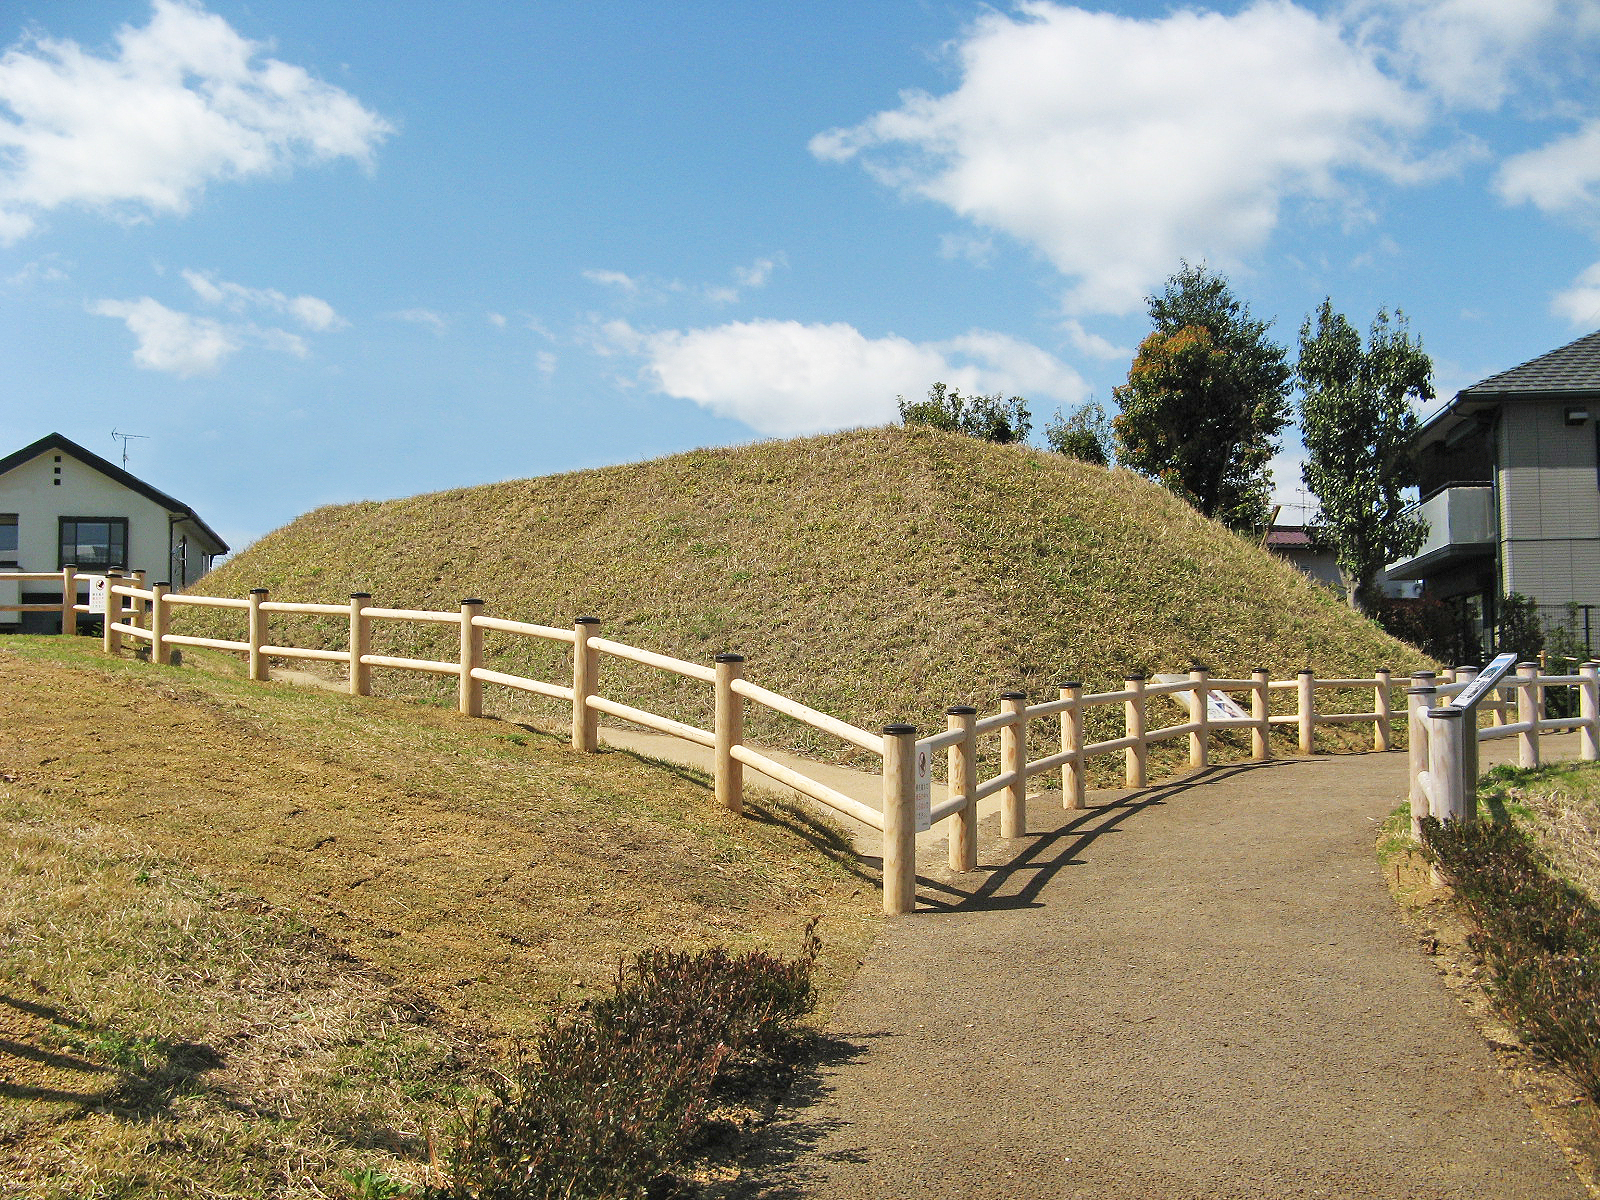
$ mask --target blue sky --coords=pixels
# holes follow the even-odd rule
[[[0,452],[55,430],[113,458],[112,428],[133,433],[129,469],[194,506],[237,547],[311,508],[892,420],[896,395],[921,396],[933,380],[1028,397],[1037,426],[1091,397],[1108,402],[1148,324],[1142,299],[1185,259],[1210,262],[1286,344],[1325,294],[1361,328],[1379,306],[1404,308],[1435,360],[1442,395],[1600,328],[1600,0],[1359,0],[1183,8],[1151,3],[608,4],[390,0],[10,0],[0,28]],[[1291,440],[1278,473],[1286,499],[1299,489]]]

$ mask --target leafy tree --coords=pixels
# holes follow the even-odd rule
[[[1045,429],[1046,440],[1050,450],[1103,467],[1109,465],[1112,440],[1111,422],[1100,403],[1091,401],[1075,410],[1070,416],[1063,417],[1059,410]]]
[[[1141,344],[1126,383],[1113,391],[1122,413],[1113,420],[1117,462],[1160,482],[1204,513],[1238,529],[1258,526],[1266,521],[1270,488],[1268,465],[1290,413],[1286,351],[1267,337],[1270,323],[1253,319],[1247,307],[1233,296],[1225,278],[1185,263],[1147,303],[1156,329]]]
[[[1030,415],[1023,398],[1018,395],[1005,399],[1002,394],[962,396],[958,390],[936,381],[932,386],[925,401],[909,402],[902,396],[897,398],[902,424],[917,424],[997,443],[1012,443],[1024,441],[1031,429]]]
[[[1411,335],[1403,313],[1378,311],[1364,346],[1360,334],[1325,299],[1316,314],[1302,325],[1296,374],[1302,393],[1300,417],[1308,458],[1302,476],[1321,507],[1310,528],[1315,542],[1335,552],[1349,603],[1365,610],[1372,609],[1374,580],[1386,563],[1418,551],[1426,535],[1427,523],[1408,510],[1403,490],[1417,481],[1410,446],[1418,424],[1412,403],[1434,398],[1431,361]]]
[[[1498,653],[1515,652],[1519,662],[1536,660],[1545,643],[1545,636],[1536,601],[1520,593],[1510,593],[1500,598],[1496,628],[1496,648]]]

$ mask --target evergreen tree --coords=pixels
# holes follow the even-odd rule
[[[1266,521],[1270,491],[1269,462],[1278,447],[1278,436],[1290,416],[1288,385],[1292,373],[1285,361],[1286,351],[1268,338],[1270,323],[1254,319],[1245,305],[1234,297],[1225,278],[1185,263],[1147,303],[1155,329],[1142,343],[1124,384],[1113,393],[1122,411],[1113,421],[1117,462],[1160,482],[1203,512],[1235,528],[1257,527]]]

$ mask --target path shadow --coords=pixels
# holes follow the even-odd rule
[[[864,1151],[849,1148],[823,1149],[824,1143],[851,1123],[843,1118],[818,1116],[818,1106],[833,1090],[829,1080],[832,1073],[866,1056],[871,1041],[894,1036],[889,1033],[820,1035],[780,1101],[775,1118],[756,1132],[742,1149],[739,1178],[715,1188],[711,1193],[718,1200],[806,1200],[815,1171],[806,1164],[867,1160]]]
[[[944,842],[934,842],[919,855],[918,894],[919,910],[954,913],[1042,907],[1041,892],[1067,867],[1086,864],[1085,856],[1099,839],[1117,832],[1126,822],[1185,793],[1247,774],[1318,761],[1314,759],[1276,759],[1211,767],[1136,791],[1106,790],[1089,794],[1087,809],[1069,810],[1061,808],[1059,791],[1029,795],[1027,810],[1027,834],[1014,840],[999,838],[997,813],[980,825],[978,872],[967,874],[951,872],[937,861],[945,852]],[[979,872],[983,877],[973,885],[967,883]]]

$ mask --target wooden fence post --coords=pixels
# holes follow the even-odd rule
[[[1086,766],[1081,753],[1084,743],[1084,723],[1081,702],[1083,689],[1081,681],[1066,681],[1059,686],[1059,698],[1070,706],[1061,712],[1061,753],[1077,756],[1063,763],[1061,770],[1064,809],[1076,810],[1085,808]]]
[[[1420,684],[1407,690],[1408,734],[1408,795],[1411,819],[1411,838],[1420,842],[1421,834],[1421,820],[1430,814],[1429,798],[1424,788],[1423,776],[1429,769],[1429,749],[1427,712],[1433,705],[1437,689],[1433,686],[1431,673],[1422,672],[1413,675],[1414,681]]]
[[[883,910],[887,916],[910,913],[914,909],[916,888],[915,743],[916,731],[913,725],[894,724],[883,727],[884,753],[883,770]]]
[[[744,698],[733,690],[733,683],[743,676],[745,656],[735,653],[720,653],[715,656],[714,711],[714,794],[717,805],[732,813],[743,814],[743,765],[733,757],[733,748],[743,744]]]
[[[171,652],[165,641],[170,615],[170,606],[165,603],[165,598],[170,588],[169,582],[157,582],[150,587],[152,594],[150,617],[151,647],[151,662],[162,665],[169,665]]]
[[[1430,812],[1434,819],[1460,821],[1469,819],[1462,755],[1464,732],[1463,709],[1448,707],[1428,709],[1429,776],[1432,794]]]
[[[1189,675],[1192,687],[1189,697],[1189,709],[1191,722],[1200,726],[1199,730],[1189,734],[1189,756],[1191,769],[1202,769],[1208,766],[1209,752],[1209,700],[1207,683],[1209,672],[1203,665],[1191,664]]]
[[[977,710],[971,706],[960,705],[947,708],[947,729],[962,731],[962,739],[947,749],[947,788],[950,798],[967,797],[966,808],[951,818],[948,848],[948,861],[951,870],[967,873],[976,869],[977,802],[971,799],[977,789],[977,770],[976,737],[974,731]]]
[[[256,588],[249,591],[248,598],[249,607],[248,612],[248,677],[253,681],[266,681],[269,677],[268,667],[261,648],[266,644],[267,616],[261,607],[269,595],[268,589]]]
[[[1026,694],[1018,692],[1008,692],[1001,695],[1001,711],[1016,718],[1014,723],[1001,727],[1001,772],[1016,776],[1002,793],[1001,814],[1001,837],[1008,840],[1026,835],[1026,813],[1025,806],[1026,784],[1022,776],[1026,759],[1027,725],[1023,714],[1026,704]]]
[[[458,708],[461,714],[471,717],[481,717],[483,709],[483,682],[473,677],[472,672],[483,667],[483,628],[474,623],[474,618],[482,614],[484,601],[478,598],[468,598],[461,601],[460,658],[460,676],[458,686]]]
[[[121,633],[112,627],[122,621],[123,597],[113,590],[123,583],[122,572],[115,568],[107,571],[106,608],[103,624],[103,652],[109,655],[119,654],[121,646]]]
[[[69,565],[62,568],[62,597],[61,604],[62,624],[61,633],[66,636],[76,636],[77,624],[75,607],[77,599],[76,567]]]
[[[1265,761],[1271,758],[1270,733],[1270,695],[1268,687],[1270,672],[1265,668],[1257,667],[1252,670],[1252,679],[1255,686],[1252,692],[1252,716],[1256,722],[1251,731],[1252,757],[1253,761]]]
[[[1377,717],[1374,728],[1374,751],[1385,752],[1391,749],[1392,734],[1391,725],[1392,716],[1391,669],[1381,668],[1376,671],[1375,706]]]
[[[600,622],[598,617],[577,617],[574,623],[572,742],[573,750],[591,754],[598,750],[598,711],[588,705],[589,698],[597,694],[598,652],[587,644]]]
[[[142,628],[149,628],[146,621],[147,607],[147,602],[141,598],[134,598],[131,603],[132,613],[129,623],[135,624]],[[147,590],[146,586],[147,572],[142,569],[132,571],[133,586],[140,590]]]
[[[1126,690],[1134,694],[1124,703],[1125,717],[1125,736],[1133,741],[1125,751],[1125,783],[1128,788],[1144,788],[1148,779],[1147,764],[1148,748],[1145,738],[1145,679],[1143,675],[1127,675],[1125,679]]]
[[[1540,740],[1537,725],[1540,707],[1536,690],[1539,667],[1536,662],[1526,661],[1518,664],[1518,723],[1532,723],[1533,727],[1519,735],[1519,766],[1526,768],[1540,766]]]
[[[371,640],[371,621],[365,611],[371,598],[371,593],[351,593],[350,600],[349,660],[349,691],[351,695],[365,696],[370,694],[371,666],[362,660],[370,654]]]
[[[1315,677],[1311,668],[1301,669],[1298,675],[1298,752],[1303,755],[1311,755],[1315,753],[1315,732],[1316,724]]]
[[[1580,728],[1580,757],[1585,761],[1600,761],[1600,664],[1592,660],[1582,663],[1579,672],[1585,681],[1579,685],[1580,716],[1585,723]]]

